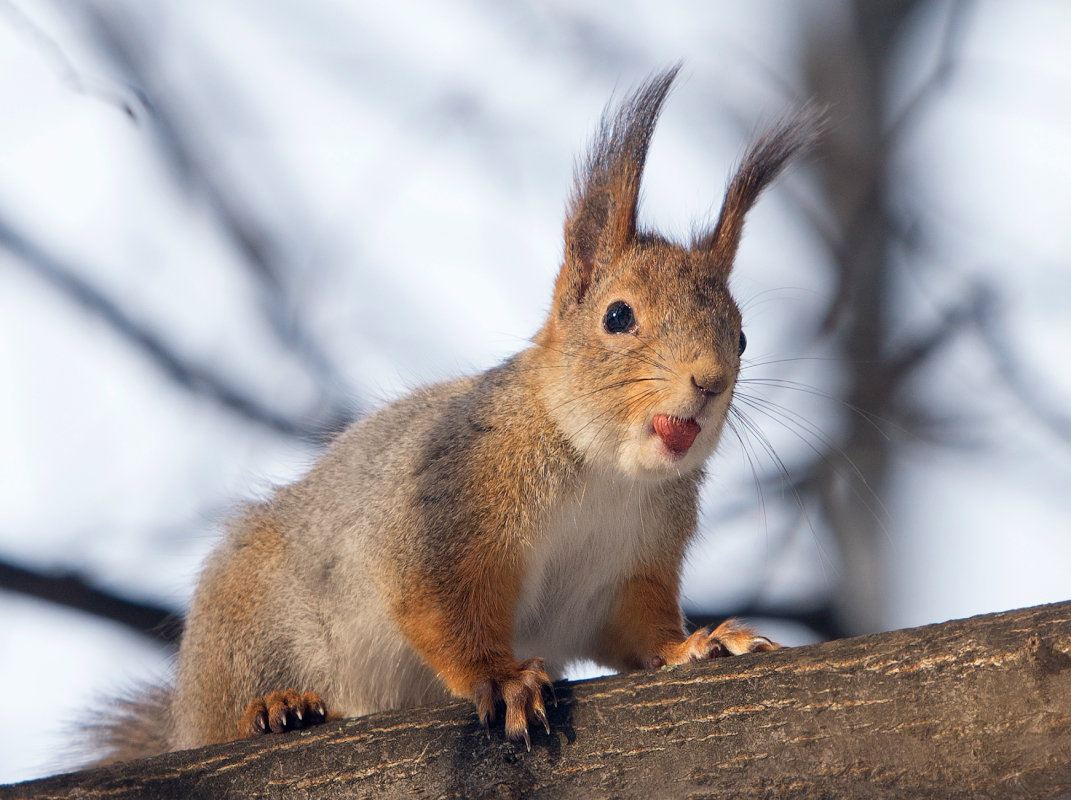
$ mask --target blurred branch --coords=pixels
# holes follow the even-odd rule
[[[952,76],[973,0],[957,0],[951,4],[934,67],[900,112],[883,131],[877,129],[883,109],[878,101],[868,108],[864,99],[882,97],[885,92],[877,88],[884,79],[882,60],[892,56],[888,42],[918,5],[918,0],[897,0],[879,6],[861,0],[856,5],[860,28],[858,43],[863,51],[856,58],[871,84],[869,91],[864,90],[853,106],[843,110],[849,115],[848,123],[859,126],[855,169],[834,183],[831,193],[855,202],[851,214],[842,213],[843,240],[838,243],[828,233],[829,224],[818,225],[843,279],[839,281],[822,328],[829,331],[851,302],[854,284],[851,278],[859,269],[855,261],[876,216],[890,222],[884,204],[887,185],[890,153],[928,104],[946,87]],[[844,191],[849,185],[852,192]]]
[[[149,359],[151,363],[182,388],[192,393],[209,398],[245,419],[287,436],[309,441],[322,441],[327,434],[339,428],[347,417],[336,409],[331,416],[319,419],[293,417],[274,411],[232,385],[222,376],[185,361],[156,334],[138,323],[117,304],[79,275],[77,270],[29,240],[0,218],[0,245],[12,253],[19,261],[64,294],[95,314]]]
[[[0,590],[18,593],[119,623],[169,646],[176,646],[181,636],[183,624],[180,612],[151,603],[132,600],[99,588],[75,572],[44,572],[0,561]],[[704,609],[700,611],[686,610],[685,614],[691,629],[716,625],[730,617],[756,618],[760,617],[804,625],[826,641],[841,638],[849,634],[839,623],[834,609],[831,604],[802,609],[756,603],[719,611]]]
[[[950,6],[946,23],[943,30],[941,43],[935,65],[931,73],[888,127],[884,137],[885,151],[891,148],[903,134],[906,127],[916,121],[918,115],[939,92],[945,89],[952,76],[957,63],[958,52],[970,14],[974,10],[975,0],[955,0]]]
[[[1071,443],[1071,416],[1064,412],[1069,403],[1062,398],[1046,399],[1052,393],[1046,390],[1046,377],[1028,373],[1022,357],[1009,346],[1017,338],[1008,334],[1000,315],[1001,301],[999,290],[988,280],[966,273],[957,275],[960,287],[955,294],[966,298],[949,311],[942,311],[942,320],[930,335],[904,349],[899,356],[892,359],[890,373],[905,376],[943,343],[950,333],[967,329],[976,333],[995,367],[1004,386],[1021,402],[1023,409],[1048,430],[1066,443]],[[900,243],[914,254],[928,246],[934,247],[925,225],[918,221],[910,226],[903,226],[899,233]],[[922,291],[929,296],[932,292],[924,286]]]
[[[102,55],[109,59],[145,101],[158,149],[173,175],[185,186],[195,188],[211,210],[221,232],[229,239],[262,288],[267,320],[281,341],[296,352],[317,377],[321,390],[328,396],[339,392],[344,383],[331,361],[306,330],[287,295],[285,276],[289,266],[283,261],[277,236],[255,219],[249,202],[230,184],[220,178],[219,164],[204,154],[204,131],[195,124],[189,109],[176,108],[176,91],[156,81],[157,70],[131,16],[110,4],[85,3],[77,7],[86,22],[87,33],[96,43]]]
[[[970,327],[980,325],[984,319],[990,291],[981,285],[976,285],[966,292],[967,296],[965,300],[943,314],[940,320],[933,328],[902,347],[899,352],[889,358],[884,372],[889,388],[889,392],[902,385],[914,371],[930,358],[955,335]]]
[[[1042,389],[1045,384],[1044,380],[1028,374],[1021,360],[1007,344],[1017,338],[1006,333],[1000,322],[995,295],[991,291],[983,296],[978,323],[979,333],[1004,383],[1032,416],[1052,433],[1067,443],[1071,441],[1071,417],[1063,410],[1068,404],[1066,400],[1061,403],[1046,402]]]
[[[891,0],[882,4],[856,0],[848,4],[852,26],[813,26],[805,52],[805,73],[815,101],[831,105],[835,118],[817,166],[836,229],[842,232],[838,240],[825,234],[837,285],[821,329],[842,355],[845,405],[855,412],[844,419],[848,427],[841,441],[823,441],[803,474],[814,477],[814,500],[834,536],[842,568],[832,603],[838,628],[857,633],[881,628],[884,602],[882,544],[887,535],[880,513],[892,462],[892,441],[873,421],[897,418],[896,390],[888,370],[894,326],[890,305],[896,278],[890,254],[891,228],[887,207],[890,139],[883,123],[887,108],[888,69],[896,56],[894,43],[920,5],[919,0]]]
[[[0,590],[11,591],[91,614],[97,617],[122,624],[172,647],[176,646],[182,630],[181,618],[176,611],[149,603],[133,601],[95,587],[75,573],[44,573],[0,561]]]
[[[102,81],[95,85],[76,69],[64,51],[53,38],[46,33],[29,15],[9,0],[3,0],[0,4],[0,9],[7,17],[13,28],[30,40],[54,62],[63,81],[73,90],[99,99],[108,104],[116,107],[133,120],[138,120],[135,104],[131,102],[131,95],[138,100],[139,105],[146,105],[144,97],[139,97],[135,88],[127,86],[128,95],[115,91],[110,83]]]

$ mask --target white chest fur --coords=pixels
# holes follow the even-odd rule
[[[644,550],[658,533],[648,494],[652,487],[649,482],[593,477],[555,512],[533,542],[525,572],[526,576],[514,614],[514,650],[516,659],[543,656],[552,675],[558,675],[569,662],[592,656],[592,645],[606,621],[622,580],[632,573]]]

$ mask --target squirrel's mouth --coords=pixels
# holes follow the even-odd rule
[[[701,430],[699,423],[693,418],[685,419],[663,414],[657,414],[653,419],[654,431],[659,437],[667,449],[674,454],[684,454],[692,445]]]

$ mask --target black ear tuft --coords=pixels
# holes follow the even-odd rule
[[[807,106],[799,112],[782,120],[756,139],[750,146],[728,187],[720,214],[713,231],[700,237],[694,248],[708,253],[710,261],[716,268],[727,271],[731,269],[739,244],[746,215],[765,187],[772,182],[792,159],[814,145],[822,131],[825,115],[824,110],[814,106]]]
[[[592,281],[597,257],[613,258],[630,245],[635,237],[639,188],[650,142],[661,108],[680,67],[678,65],[654,75],[636,89],[615,109],[608,105],[585,158],[576,167],[574,192],[570,202],[565,231],[566,259],[565,268],[570,300],[580,303]]]

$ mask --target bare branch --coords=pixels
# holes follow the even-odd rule
[[[959,304],[943,313],[938,323],[931,329],[900,348],[899,352],[889,357],[884,373],[890,393],[903,384],[910,375],[956,335],[982,322],[988,302],[990,290],[980,284],[968,290],[965,299]]]
[[[933,70],[889,126],[885,132],[883,150],[886,152],[899,141],[907,127],[916,121],[919,114],[949,83],[956,67],[959,50],[970,15],[974,9],[974,0],[955,0],[951,5],[943,32],[938,57]]]
[[[131,18],[107,4],[86,3],[73,7],[84,16],[90,36],[96,41],[102,54],[112,62],[145,104],[150,124],[147,128],[154,136],[160,152],[172,173],[183,185],[194,188],[211,210],[220,230],[230,241],[258,281],[263,293],[265,316],[280,341],[293,350],[316,376],[321,390],[328,397],[336,396],[346,383],[293,308],[294,304],[286,291],[286,273],[291,267],[282,257],[278,236],[255,218],[248,200],[222,178],[206,153],[203,134],[189,117],[189,110],[176,107],[174,93],[156,85],[156,74]],[[332,401],[337,407],[346,403],[336,397]]]
[[[183,389],[212,400],[245,419],[283,435],[307,441],[320,442],[343,425],[349,416],[335,408],[329,417],[318,419],[289,416],[273,410],[231,384],[226,378],[204,367],[189,363],[178,355],[160,336],[141,325],[117,303],[81,277],[77,269],[49,253],[14,229],[5,219],[0,218],[0,247],[6,248],[25,266],[65,295],[93,313],[144,355],[152,364]]]
[[[77,573],[67,572],[50,574],[0,561],[0,590],[11,591],[50,602],[104,619],[120,623],[171,647],[176,646],[182,630],[181,620],[176,611],[148,602],[131,600],[92,585]]]
[[[118,91],[112,81],[94,81],[76,69],[62,48],[51,36],[31,19],[24,11],[9,0],[3,0],[0,4],[0,11],[6,15],[13,28],[30,40],[51,59],[64,83],[74,91],[102,100],[106,104],[114,106],[136,122],[139,118],[139,109],[146,107],[146,101],[133,87],[124,86]]]
[[[1022,361],[1007,344],[1012,341],[1016,341],[1016,337],[1008,335],[1001,324],[995,296],[991,293],[985,296],[978,326],[979,333],[1005,385],[1022,404],[1024,409],[1051,432],[1066,443],[1071,443],[1071,416],[1063,410],[1070,406],[1067,400],[1053,401],[1046,398],[1045,379],[1029,373]]]

